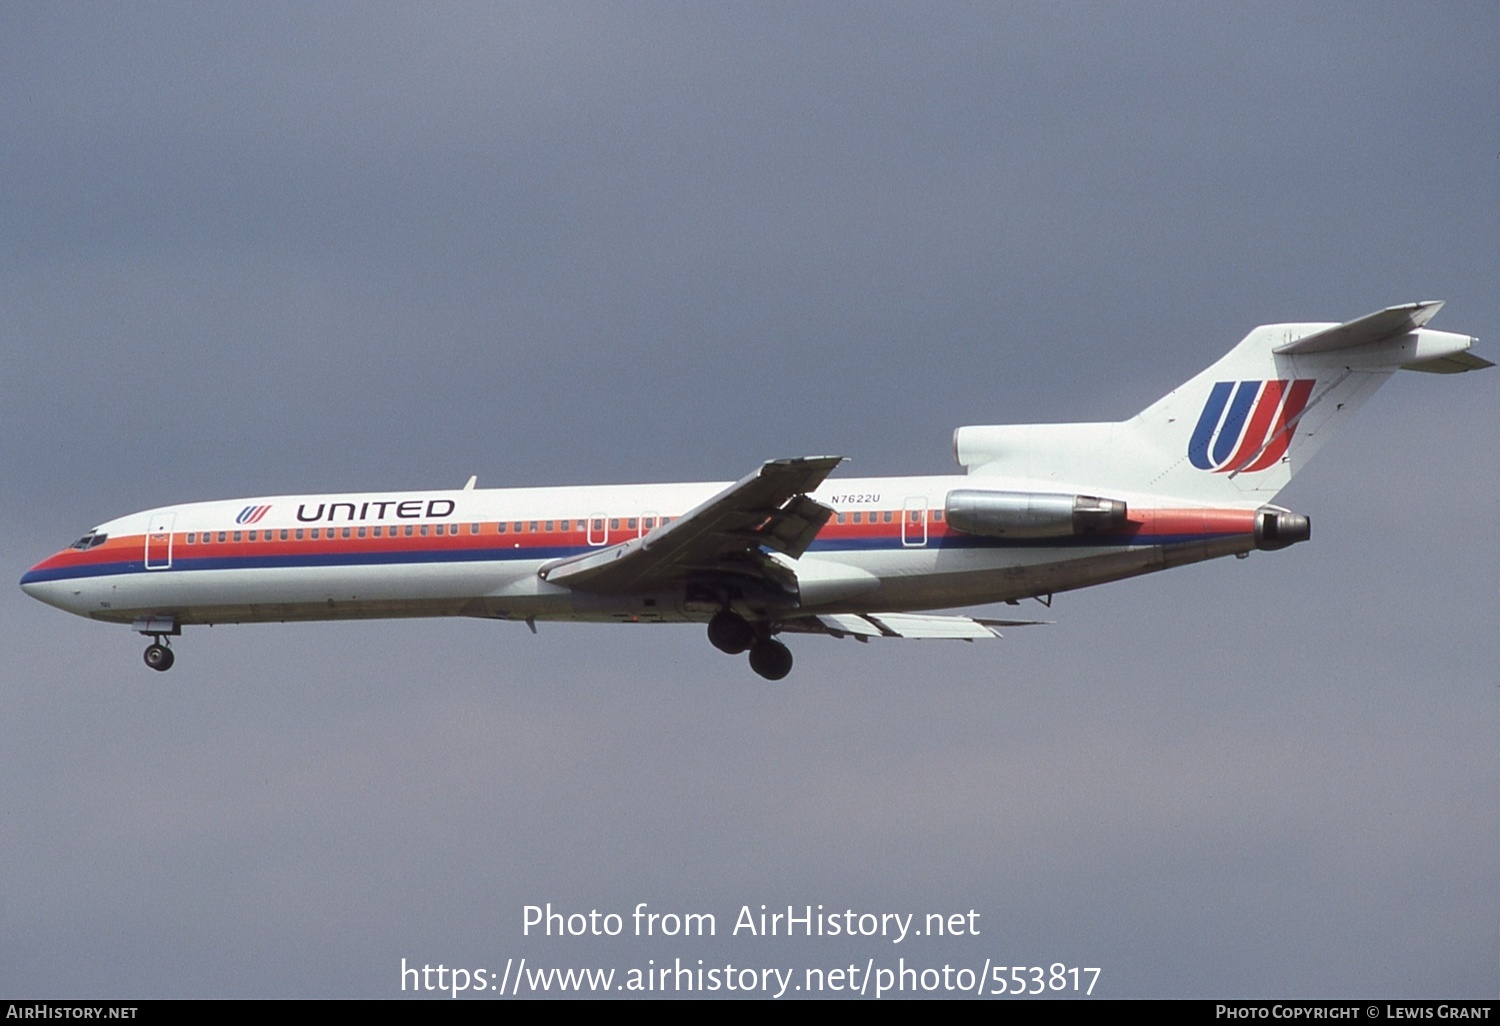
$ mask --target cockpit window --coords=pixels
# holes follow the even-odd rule
[[[95,531],[84,536],[70,546],[73,550],[85,551],[102,544],[106,541],[108,536],[106,533]]]

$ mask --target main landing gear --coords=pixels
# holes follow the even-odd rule
[[[749,655],[749,663],[754,672],[766,679],[774,681],[783,679],[790,673],[793,663],[792,652],[782,643],[769,637],[756,642],[751,648]]]
[[[732,655],[748,651],[751,669],[763,678],[774,681],[785,678],[791,671],[793,660],[790,650],[782,643],[772,638],[768,629],[762,625],[753,625],[737,614],[727,609],[719,612],[709,622],[707,630],[709,641],[719,650]]]
[[[173,652],[164,640],[163,636],[157,636],[157,640],[147,647],[144,653],[144,660],[147,666],[158,671],[165,671],[171,668],[175,660]]]

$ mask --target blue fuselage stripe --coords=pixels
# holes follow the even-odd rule
[[[177,552],[170,567],[146,568],[142,559],[95,563],[31,570],[22,577],[21,584],[136,574],[225,570],[320,568],[371,566],[412,566],[457,563],[505,563],[521,561],[548,561],[602,550],[597,547],[569,546],[539,546],[535,547],[495,547],[434,550],[303,552],[291,554],[228,556],[184,556]],[[931,537],[923,544],[904,544],[900,535],[876,537],[836,538],[815,541],[808,551],[819,553],[846,553],[892,551],[1012,549],[1101,549],[1174,545],[1208,540],[1239,532],[1066,537],[1038,539],[1009,539],[962,535]]]

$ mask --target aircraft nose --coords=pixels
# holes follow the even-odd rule
[[[20,586],[24,593],[38,598],[41,588],[41,581],[39,573],[40,563],[26,572],[20,580]]]
[[[21,590],[33,598],[50,605],[70,611],[75,611],[69,599],[76,599],[76,592],[71,592],[64,581],[55,580],[47,567],[51,560],[45,560],[25,572],[20,581]]]

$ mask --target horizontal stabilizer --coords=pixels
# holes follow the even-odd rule
[[[1485,369],[1496,365],[1491,361],[1481,358],[1468,351],[1462,351],[1438,357],[1401,364],[1402,369],[1424,372],[1448,374]]]
[[[1407,334],[1424,326],[1444,305],[1443,301],[1426,301],[1393,306],[1339,325],[1322,330],[1273,349],[1276,355],[1298,355],[1347,349],[1383,341],[1396,336]]]

